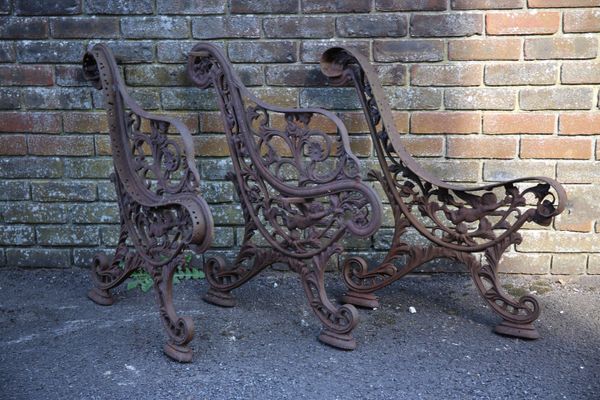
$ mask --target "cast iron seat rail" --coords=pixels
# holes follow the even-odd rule
[[[109,290],[119,285],[136,270],[145,269],[153,279],[161,319],[169,337],[163,351],[171,358],[181,362],[189,362],[192,358],[192,351],[187,344],[193,339],[194,325],[191,318],[178,316],[175,311],[172,298],[172,280],[176,269],[183,264],[185,250],[189,249],[202,254],[209,246],[212,240],[213,224],[211,214],[198,189],[199,173],[195,164],[192,138],[186,126],[176,119],[153,115],[142,110],[128,94],[113,55],[105,44],[98,44],[85,54],[83,64],[85,78],[91,82],[95,88],[102,91],[108,119],[114,171],[110,177],[116,189],[120,218],[120,235],[115,253],[111,259],[103,254],[96,255],[92,267],[93,288],[87,296],[100,305],[112,305],[114,300]],[[170,126],[180,133],[179,138],[169,134]]]
[[[350,150],[347,132],[341,121],[333,113],[314,108],[299,109],[271,106],[253,96],[244,86],[219,48],[209,43],[195,45],[189,56],[188,73],[194,84],[200,88],[213,87],[216,92],[233,166],[227,178],[232,181],[239,197],[245,222],[244,236],[240,251],[232,266],[227,266],[222,258],[211,258],[205,264],[205,271],[210,288],[204,298],[207,302],[231,308],[235,302],[230,292],[273,263],[287,263],[292,271],[299,273],[310,306],[323,325],[319,338],[324,343],[342,349],[355,349],[356,343],[351,333],[358,321],[358,312],[353,305],[334,305],[327,296],[324,285],[324,272],[328,259],[344,250],[340,240],[346,232],[362,237],[371,236],[381,224],[381,202],[374,190],[360,182],[359,162]],[[319,129],[319,121],[315,116],[330,120],[337,128],[337,135],[330,135]]]
[[[394,124],[390,108],[375,70],[365,57],[350,49],[336,47],[328,50],[321,56],[321,71],[337,86],[353,83],[365,115],[381,170],[369,172],[371,176],[380,182],[391,204],[395,221],[395,231],[390,249],[382,263],[369,270],[364,260],[348,258],[343,268],[344,280],[349,290],[343,298],[345,302],[366,307],[378,307],[378,299],[373,293],[399,279],[424,263],[439,258],[447,258],[466,265],[481,295],[493,310],[502,317],[502,321],[495,329],[495,333],[533,339],[540,337],[532,323],[540,314],[540,304],[534,296],[526,295],[517,300],[510,298],[499,285],[497,270],[500,259],[508,246],[521,243],[522,237],[517,231],[528,221],[544,226],[550,225],[553,218],[563,211],[567,198],[564,188],[553,179],[542,177],[530,177],[470,188],[444,182],[427,172],[405,150]],[[430,242],[426,247],[408,243],[402,236],[410,229],[416,230]]]

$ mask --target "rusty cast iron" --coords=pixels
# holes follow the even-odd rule
[[[213,225],[211,213],[198,188],[199,175],[195,165],[192,138],[187,128],[179,120],[150,114],[144,111],[129,97],[110,49],[105,44],[96,44],[83,58],[84,77],[97,89],[102,91],[108,119],[114,170],[110,177],[115,185],[120,215],[120,234],[116,252],[112,258],[100,253],[93,259],[92,276],[95,287],[87,295],[99,305],[111,305],[114,301],[109,290],[119,285],[136,270],[145,269],[153,279],[160,315],[169,339],[164,347],[164,351],[170,358],[182,362],[189,362],[192,358],[192,351],[188,345],[193,336],[194,324],[190,317],[179,317],[175,311],[172,299],[172,284],[173,274],[183,261],[183,252],[186,248],[202,254],[209,246],[212,239]],[[169,134],[170,127],[181,133],[178,139]]]
[[[314,108],[294,109],[271,106],[254,97],[244,86],[219,48],[207,43],[195,45],[189,56],[188,73],[194,84],[200,88],[213,87],[216,91],[234,169],[228,176],[237,190],[245,221],[243,243],[234,264],[229,267],[222,258],[212,258],[205,263],[206,276],[211,287],[204,298],[207,302],[226,307],[234,306],[235,301],[230,292],[244,283],[273,263],[287,263],[291,269],[299,274],[310,306],[323,325],[319,338],[324,343],[341,349],[353,349],[357,345],[351,333],[358,322],[358,313],[354,306],[345,304],[338,307],[330,301],[324,288],[324,271],[329,257],[341,254],[343,248],[339,241],[346,232],[362,237],[372,235],[382,222],[380,200],[374,191],[360,181],[358,160],[350,151],[347,131],[340,120],[330,112]],[[318,118],[331,120],[339,130],[336,136],[320,131]],[[257,239],[262,236],[264,243]]]
[[[563,211],[567,198],[564,188],[553,179],[542,177],[530,177],[470,188],[444,182],[424,170],[408,153],[402,145],[401,137],[396,130],[389,105],[376,73],[368,60],[355,51],[337,46],[328,50],[321,56],[321,69],[333,85],[353,84],[360,100],[369,128],[381,169],[370,173],[382,186],[393,209],[395,229],[391,247],[382,263],[370,269],[362,259],[349,258],[343,266],[344,279],[349,289],[343,300],[349,303],[367,307],[378,307],[378,299],[373,293],[397,280],[424,263],[439,258],[447,258],[466,265],[481,295],[487,303],[503,319],[494,332],[506,335],[534,339],[540,337],[532,323],[540,314],[540,305],[535,297],[526,295],[517,300],[508,296],[499,285],[497,271],[500,258],[509,246],[521,243],[522,237],[517,231],[528,221],[547,227],[555,216]],[[417,231],[431,243],[427,247],[408,243],[404,236],[409,229]]]

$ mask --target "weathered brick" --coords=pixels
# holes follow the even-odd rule
[[[51,112],[47,113],[37,112],[4,112],[0,114],[0,121],[3,121],[0,125],[0,132],[19,133],[28,133],[32,132],[37,133],[59,133],[62,129],[61,118],[60,114]]]
[[[485,113],[483,119],[483,133],[490,134],[553,134],[556,130],[556,122],[557,118],[554,114],[520,113]]]
[[[220,226],[238,225],[243,225],[243,218],[241,209],[239,204],[216,204],[211,206],[211,213],[213,214],[213,218],[218,221]]]
[[[70,112],[63,115],[64,132],[83,133],[94,133],[101,132],[103,133],[108,132],[108,124],[106,115],[103,113],[81,112]]]
[[[511,89],[481,88],[454,88],[452,89],[446,89],[444,93],[444,106],[448,109],[483,110],[513,110],[515,107],[515,90]]]
[[[231,203],[234,199],[234,187],[231,182],[215,181],[204,181],[200,183],[200,190],[204,199],[209,203],[213,204],[218,203]],[[227,148],[227,145],[224,146]]]
[[[21,202],[19,207],[9,207],[4,213],[3,211],[4,221],[10,223],[22,223],[26,224],[39,223],[66,223],[68,215],[68,206],[61,203],[47,203]]]
[[[416,112],[411,114],[411,133],[416,134],[430,134],[434,133],[449,134],[460,134],[479,133],[481,124],[481,113],[477,112]]]
[[[336,26],[338,35],[342,37],[397,37],[406,36],[408,28],[406,20],[403,16],[393,15],[387,15],[359,15],[341,16],[336,19]]]
[[[206,16],[204,17],[197,17],[192,19],[192,37],[199,39],[232,38],[260,38],[260,18],[253,16]]]
[[[143,14],[151,14],[155,11],[153,6],[154,1],[146,0],[85,0],[85,10],[87,14],[109,14],[120,15]]]
[[[576,275],[585,274],[587,267],[587,254],[558,254],[552,256],[552,264],[551,273],[557,275],[555,274],[566,275]]]
[[[31,245],[35,243],[35,232],[33,226],[21,225],[0,225],[0,245],[13,245],[22,246]]]
[[[150,84],[154,86],[180,86],[189,85],[189,81],[186,74],[185,65],[172,65],[150,64],[138,65],[127,66],[125,69],[125,80],[127,85],[134,86],[147,86]]]
[[[416,86],[476,86],[480,85],[482,81],[483,69],[482,65],[468,64],[457,64],[435,65],[418,64],[411,66],[410,70],[411,80],[411,85]]]
[[[593,140],[588,138],[521,138],[521,158],[554,159],[590,159],[592,155],[593,144]]]
[[[517,245],[517,250],[525,252],[539,252],[562,253],[578,253],[596,251],[600,243],[600,236],[583,233],[573,232],[524,230],[522,231],[524,239],[521,245]]]
[[[160,106],[160,93],[157,88],[136,88],[128,90],[131,97],[143,110],[157,110]],[[96,90],[92,92],[94,108],[104,109],[105,107],[104,102],[105,100],[102,92]]]
[[[215,110],[217,107],[216,96],[213,91],[201,90],[195,88],[187,87],[185,88],[170,88],[162,89],[160,94],[162,106],[166,110],[180,110],[184,109],[197,110]]]
[[[25,135],[2,135],[0,138],[0,155],[27,155],[27,147]]]
[[[298,1],[294,0],[231,0],[230,5],[230,10],[232,14],[269,14],[292,13],[296,13],[298,10]]]
[[[139,63],[152,62],[154,59],[154,43],[151,41],[103,41],[101,42],[106,43],[113,53],[119,64],[124,63]],[[95,44],[102,41],[91,41],[89,47],[91,47]],[[190,47],[187,51],[189,51]]]
[[[73,205],[69,214],[72,222],[80,224],[94,224],[119,223],[119,209],[116,203],[93,202],[95,203]]]
[[[328,79],[322,74],[318,66],[310,65],[273,65],[266,68],[266,81],[268,85],[277,86],[324,86]]]
[[[97,183],[98,189],[98,197],[99,201],[113,201],[113,202],[117,200],[117,198],[114,186],[111,182],[103,181]]]
[[[600,162],[588,161],[559,161],[557,164],[557,180],[562,183],[568,184],[572,183],[577,184],[600,184]]]
[[[406,66],[399,64],[383,64],[381,65],[375,65],[376,71],[382,85],[396,85],[401,86],[406,84],[406,76],[407,78]]]
[[[166,15],[171,14],[196,15],[199,14],[222,14],[226,12],[227,2],[220,0],[157,0],[157,13]]]
[[[587,273],[591,275],[596,275],[600,274],[600,254],[589,254],[588,261],[588,266]]]
[[[48,181],[44,182],[32,182],[31,186],[32,192],[32,197],[34,201],[48,202],[55,201],[92,201],[96,200],[96,187],[94,183],[89,183],[70,181]]]
[[[23,89],[23,102],[26,107],[30,109],[88,109],[92,107],[90,92],[88,88],[58,88],[31,88]]]
[[[550,270],[551,260],[552,256],[549,254],[529,254],[512,252],[508,252],[503,255],[497,270],[502,273],[539,275],[548,274]]]
[[[14,267],[52,268],[65,268],[70,267],[70,249],[56,249],[34,248],[28,248],[24,249],[18,248],[14,249],[10,248],[6,250],[7,265]]]
[[[550,88],[528,89],[521,89],[519,95],[519,101],[521,109],[526,110],[550,110],[573,109],[590,109],[593,104],[593,89],[583,87],[579,88],[561,87],[552,87]]]
[[[518,9],[523,8],[525,0],[452,0],[451,5],[452,9],[462,10],[493,9]]]
[[[431,161],[427,160],[419,160],[423,168],[435,176],[445,181],[460,182],[477,182],[479,178],[480,165],[479,161],[465,160],[447,160],[441,161],[436,159]]]
[[[529,62],[525,63],[497,64],[486,65],[485,70],[485,84],[491,86],[535,85],[552,85],[556,83],[559,65],[552,63],[541,63]]]
[[[462,39],[452,40],[448,42],[448,58],[451,60],[471,60],[475,61],[480,60],[519,60],[521,52],[521,39],[515,38],[488,38],[486,39],[476,39],[466,40]]]
[[[263,18],[263,28],[266,36],[270,38],[330,38],[334,36],[335,30],[335,19],[331,17],[316,16],[312,17],[301,17],[291,16],[289,17]]]
[[[0,182],[0,201],[17,200],[30,200],[29,185],[28,181],[16,181],[12,180],[10,181],[4,180]]]
[[[48,37],[48,22],[46,18],[33,18],[11,17],[3,17],[3,21],[0,25],[0,39],[43,39]]]
[[[442,92],[440,89],[430,88],[414,88],[410,87],[406,88],[400,87],[388,88],[385,91],[391,107],[397,110],[432,110],[440,108],[442,101]]]
[[[10,14],[12,11],[12,0],[0,0],[0,14]]]
[[[584,61],[586,62],[565,62],[562,64],[561,75],[561,82],[564,84],[596,84],[600,83],[600,63],[595,61],[591,62]]]
[[[262,63],[281,62],[285,63],[296,62],[297,47],[297,43],[290,41],[283,41],[241,42],[231,41],[228,45],[228,51],[229,59],[233,62],[242,62],[251,63],[258,62]]]
[[[412,14],[410,21],[410,35],[414,37],[457,37],[479,35],[483,34],[483,18],[482,14],[465,13],[452,13],[450,14]]]
[[[168,39],[185,38],[189,37],[189,24],[187,19],[183,17],[176,17],[159,16],[155,17],[125,17],[121,18],[121,29],[123,37],[131,39],[148,39],[152,38],[159,39]]]
[[[438,157],[443,155],[445,147],[444,142],[444,138],[440,137],[407,137],[402,139],[402,143],[406,150],[412,155],[416,157]]]
[[[525,12],[518,11],[514,12],[508,12],[488,13],[486,16],[486,32],[490,35],[515,35],[538,34],[553,34],[558,31],[560,24],[560,13],[556,12]]]
[[[226,139],[225,135],[216,135],[205,134],[194,138],[194,151],[196,156],[205,157],[224,157],[229,156],[229,150]]]
[[[260,86],[264,85],[264,66],[260,65],[252,64],[245,65],[235,64],[234,69],[240,79],[245,86]]]
[[[483,177],[484,181],[499,182],[522,178],[525,176],[542,176],[555,177],[555,163],[547,161],[525,161],[517,160],[505,161],[485,160],[483,168]]]
[[[84,52],[84,46],[83,42],[77,41],[20,41],[16,43],[17,61],[25,63],[77,63],[81,62],[82,55]]]
[[[15,13],[18,15],[66,15],[81,14],[81,0],[38,0],[34,1],[28,0],[15,0]]]
[[[431,62],[444,60],[444,44],[442,40],[396,40],[392,41],[376,40],[373,43],[373,56],[375,61],[382,62]]]
[[[524,49],[524,55],[526,60],[566,59],[587,59],[596,58],[598,51],[598,40],[594,37],[589,37],[579,36],[577,37],[564,37],[542,38],[529,38],[525,40]]]
[[[205,159],[200,163],[199,168],[200,178],[203,180],[224,180],[227,173],[233,170],[232,162],[230,157],[225,158],[213,159]]]
[[[17,88],[0,88],[0,110],[17,110],[21,108],[21,103],[22,93],[21,89]]]
[[[52,66],[46,65],[0,65],[0,81],[3,86],[11,86],[15,85],[20,86],[49,86],[53,85],[53,70]]]
[[[560,115],[559,124],[559,135],[595,135],[600,134],[600,113],[581,112],[583,113],[566,113]]]
[[[50,246],[71,246],[94,245],[100,243],[100,238],[98,228],[91,226],[68,226],[63,225],[57,226],[49,225],[51,226],[40,226],[36,227],[37,241],[38,244]]]
[[[52,18],[50,22],[52,37],[57,38],[77,39],[78,38],[115,38],[119,37],[119,19],[115,17],[102,17],[98,18],[82,17],[64,17],[60,18]]]
[[[102,248],[94,247],[92,248],[76,248],[72,249],[73,257],[73,266],[78,267],[89,267],[92,265],[94,257],[98,254],[104,254],[110,257],[114,254],[114,248]]]
[[[306,63],[318,63],[323,52],[332,47],[341,46],[354,50],[365,56],[369,54],[369,41],[351,40],[335,40],[320,40],[322,41],[310,40],[302,41],[300,45],[301,60]]]
[[[188,59],[188,53],[197,42],[198,41],[168,41],[162,40],[157,43],[157,57],[159,62],[164,63],[185,63]],[[225,45],[221,42],[212,42],[212,43],[220,46],[224,51]]]
[[[447,156],[451,158],[478,158],[511,159],[517,157],[518,139],[516,138],[475,137],[449,137],[447,140]]]
[[[599,215],[600,207],[595,200],[599,194],[597,186],[587,185],[565,185],[565,189],[568,194],[568,200],[566,204],[565,211],[555,219],[555,228],[564,231],[593,232],[594,224]]]
[[[16,54],[15,47],[13,42],[1,41],[0,42],[0,62],[4,63],[7,62],[14,62],[16,59]]]
[[[48,157],[42,158],[21,157],[17,158],[0,158],[0,177],[5,178],[57,178],[62,176],[63,172],[63,162],[58,158],[52,158]]]
[[[110,225],[108,226],[104,226],[100,227],[101,244],[106,246],[115,247],[117,246],[121,230],[119,225]]]
[[[72,159],[64,158],[65,170],[65,177],[81,179],[84,178],[107,178],[113,169],[113,164],[111,159],[98,158],[90,159],[84,159],[76,158]]]
[[[94,155],[94,147],[93,138],[90,136],[66,136],[44,135],[37,135],[28,137],[28,142],[29,154],[35,155],[82,156]]]
[[[447,0],[375,0],[375,6],[377,11],[442,11],[447,9]]]
[[[549,8],[584,7],[589,7],[600,6],[600,0],[528,0],[528,8]]]
[[[600,32],[600,10],[573,10],[564,12],[564,31],[567,33],[577,33],[596,32]]]
[[[359,100],[354,90],[349,88],[309,88],[301,90],[300,94],[300,107],[319,107],[327,109],[345,110],[352,109],[356,109],[360,108]]]

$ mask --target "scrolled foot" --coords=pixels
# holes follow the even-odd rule
[[[229,293],[231,292],[220,291],[213,288],[210,288],[203,297],[203,300],[211,304],[223,307],[234,307],[236,303],[235,298]]]
[[[335,332],[325,328],[323,329],[318,337],[319,341],[332,347],[343,350],[354,350],[356,347],[356,341],[353,336],[349,332],[344,334]]]
[[[173,360],[182,363],[188,363],[192,361],[193,356],[193,352],[189,346],[185,346],[177,345],[169,341],[164,345],[163,350],[166,355]]]
[[[109,306],[114,303],[114,299],[107,289],[105,290],[94,287],[88,292],[87,296],[98,305]]]
[[[533,340],[540,338],[540,335],[536,328],[531,323],[525,324],[518,324],[505,320],[494,328],[494,332],[498,334],[506,336],[510,336],[524,339]]]
[[[371,293],[361,293],[350,290],[344,295],[343,295],[341,299],[343,303],[351,304],[358,307],[374,309],[379,307],[378,297]]]

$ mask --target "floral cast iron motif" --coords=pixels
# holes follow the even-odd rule
[[[311,307],[324,326],[319,338],[323,342],[338,348],[353,349],[356,345],[351,332],[358,322],[356,309],[350,305],[335,306],[327,297],[324,286],[324,270],[328,259],[342,251],[339,241],[346,232],[363,237],[371,235],[381,224],[380,201],[375,192],[360,181],[358,160],[350,151],[346,128],[335,115],[321,109],[289,109],[268,105],[249,93],[234,72],[230,64],[218,48],[210,44],[203,43],[195,46],[189,56],[188,74],[195,85],[201,88],[213,87],[216,91],[234,169],[227,177],[233,182],[240,200],[245,221],[244,241],[233,265],[228,267],[222,258],[209,259],[205,265],[206,276],[211,287],[205,297],[205,301],[222,306],[233,306],[235,302],[230,292],[273,263],[283,262],[299,273]],[[338,131],[334,136],[313,127],[315,118],[328,119],[334,123]],[[257,230],[265,243],[256,240]]]
[[[381,183],[392,207],[395,221],[395,230],[390,250],[381,264],[370,270],[364,261],[350,258],[344,266],[344,278],[349,290],[344,300],[352,304],[370,307],[379,305],[373,292],[390,284],[426,262],[438,258],[446,258],[466,264],[480,293],[486,301],[504,320],[494,330],[502,334],[533,339],[540,336],[532,324],[540,314],[539,302],[533,296],[524,296],[518,300],[512,300],[498,284],[497,269],[501,256],[509,246],[522,242],[521,235],[517,232],[527,221],[546,226],[564,209],[566,195],[562,186],[553,179],[538,177],[525,178],[473,188],[464,187],[443,182],[423,169],[407,152],[402,145],[400,136],[396,130],[389,105],[374,69],[364,57],[349,49],[338,47],[327,50],[321,58],[321,69],[333,85],[353,84],[361,102],[382,171],[371,171],[370,175]],[[432,243],[428,246],[419,246],[406,242],[403,236],[410,229],[415,229]],[[483,253],[483,263],[472,253]]]
[[[83,63],[84,75],[97,89],[102,91],[108,119],[114,170],[111,179],[115,185],[119,207],[121,226],[120,236],[116,251],[112,259],[101,253],[95,257],[92,269],[92,276],[95,286],[87,296],[100,305],[111,305],[114,300],[108,291],[121,283],[137,269],[145,269],[153,279],[160,315],[169,338],[163,350],[171,358],[185,363],[192,360],[192,352],[188,345],[193,336],[194,327],[191,318],[177,316],[172,302],[172,279],[177,267],[183,263],[183,251],[189,248],[200,253],[204,252],[211,243],[213,226],[212,217],[207,205],[198,190],[199,176],[194,160],[192,138],[186,127],[175,119],[151,115],[143,110],[129,97],[110,49],[102,44],[96,44],[84,57]],[[177,139],[168,133],[171,126],[181,134]]]

